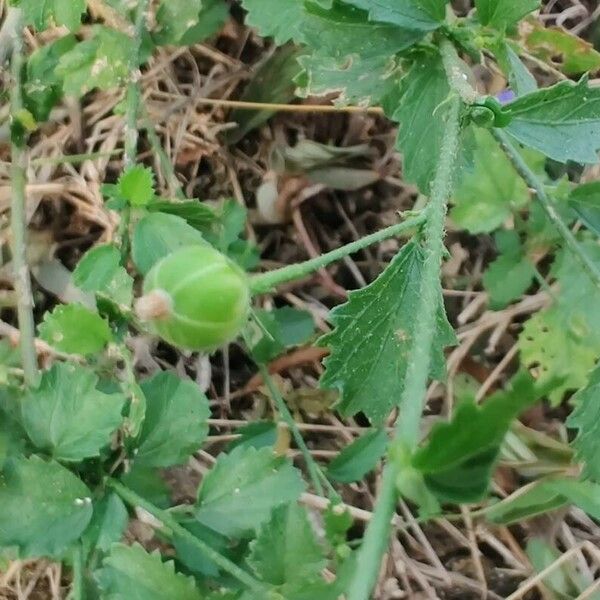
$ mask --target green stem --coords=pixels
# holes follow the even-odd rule
[[[11,145],[11,184],[12,188],[11,201],[12,258],[14,273],[14,284],[17,297],[17,309],[20,334],[20,349],[25,381],[28,386],[36,386],[39,380],[39,374],[35,344],[35,329],[33,315],[33,301],[30,277],[26,254],[27,234],[26,193],[26,158],[25,144],[20,134],[13,133]],[[23,40],[22,36],[23,26],[21,10],[17,8],[15,26],[11,32],[12,42],[11,74],[12,80],[10,103],[13,122],[18,127],[18,116],[23,107],[21,74],[23,69]]]
[[[444,226],[447,204],[453,183],[453,175],[459,146],[461,101],[457,95],[450,100],[451,105],[445,126],[444,137],[438,166],[433,184],[424,232],[425,242],[425,260],[422,272],[419,309],[415,316],[414,343],[410,353],[395,435],[395,448],[398,444],[410,451],[418,444],[422,410],[431,363],[431,351],[436,324],[436,315],[439,305],[439,279],[444,246]],[[397,461],[388,458],[372,519],[367,528],[359,552],[357,562],[360,566],[350,584],[347,600],[368,600],[378,577],[381,561],[387,547],[398,494],[396,484],[399,467]]]
[[[186,541],[219,567],[252,591],[261,594],[262,598],[268,598],[268,588],[249,574],[201,540],[196,537],[181,525],[166,511],[158,508],[116,480],[108,479],[106,483],[126,502],[133,507],[137,506],[142,508],[163,523],[172,533]]]
[[[530,188],[534,190],[537,199],[548,217],[555,227],[569,249],[573,253],[596,286],[600,288],[600,271],[597,266],[580,245],[572,231],[560,216],[545,189],[544,185],[530,168],[504,131],[497,129],[492,129],[491,131],[516,170]]]
[[[137,124],[141,95],[138,83],[140,77],[139,64],[140,49],[149,0],[138,0],[135,14],[134,27],[133,50],[129,60],[130,77],[126,91],[126,118],[124,138],[124,155],[123,160],[125,170],[135,164],[137,154],[138,134]],[[122,262],[126,262],[129,252],[129,239],[130,209],[128,205],[121,210],[121,220],[119,224],[118,233],[121,249]]]
[[[268,293],[279,285],[300,279],[332,263],[376,243],[395,236],[410,229],[416,228],[424,223],[427,218],[425,211],[410,217],[400,223],[388,227],[312,259],[253,276],[250,279],[250,286],[253,294]]]
[[[329,496],[337,499],[339,496],[314,459],[305,443],[301,433],[281,394],[275,385],[265,365],[261,363],[258,363],[259,370],[262,376],[282,418],[292,433],[295,442],[302,454],[304,459],[312,482],[316,492],[320,496],[324,496],[324,491],[321,481],[321,478],[328,488]]]
[[[72,552],[72,582],[69,600],[84,600],[83,581],[83,552],[81,544],[77,543]]]

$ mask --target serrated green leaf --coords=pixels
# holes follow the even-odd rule
[[[186,462],[189,456],[200,448],[208,432],[207,420],[210,414],[207,397],[193,381],[185,380],[170,372],[161,372],[149,379],[142,381],[141,387],[146,400],[146,411],[136,449],[135,462],[141,466],[164,467]]]
[[[576,457],[585,464],[584,475],[600,482],[600,367],[597,367],[592,373],[586,386],[575,394],[571,400],[571,404],[575,407],[566,423],[568,427],[577,429],[578,433],[572,444],[576,451]]]
[[[18,6],[23,12],[23,16],[26,23],[34,25],[35,28],[41,31],[49,27],[57,25],[63,25],[72,31],[77,30],[80,26],[82,14],[86,11],[86,4],[85,0],[12,0],[12,4]]]
[[[440,500],[455,502],[478,502],[486,492],[489,485],[492,469],[497,459],[501,444],[513,419],[522,411],[540,398],[544,390],[536,386],[533,379],[527,374],[521,373],[513,379],[511,390],[496,393],[479,406],[472,401],[464,400],[456,409],[450,422],[438,422],[432,429],[426,444],[417,451],[413,458],[412,465],[424,475],[427,485]]]
[[[132,241],[132,258],[137,268],[142,275],[146,274],[157,261],[181,247],[207,243],[201,233],[186,223],[184,219],[174,215],[156,212],[145,215],[135,226]]]
[[[446,101],[451,93],[448,81],[440,56],[436,54],[423,54],[417,58],[401,82],[399,106],[393,111],[391,118],[399,123],[397,145],[403,156],[403,175],[405,180],[411,183],[415,183],[423,194],[429,195],[431,182],[439,161],[439,154],[449,105]]]
[[[131,206],[139,207],[148,205],[154,196],[154,177],[151,169],[140,165],[135,165],[130,167],[121,174],[117,183],[117,189],[120,196],[126,200]]]
[[[97,25],[92,28],[92,37],[80,42],[69,51],[61,56],[56,72],[64,81],[64,90],[65,94],[78,97],[95,88],[108,89],[119,86],[129,77],[130,71],[129,67],[130,57],[133,51],[133,40],[127,35],[116,30],[101,25]]]
[[[46,461],[37,456],[33,455],[28,458],[21,457],[7,460],[0,478],[0,547],[18,546],[20,558],[48,556],[57,558],[78,538],[89,523],[92,513],[92,507],[89,489],[72,473],[55,461]]]
[[[261,580],[275,587],[284,598],[290,598],[289,591],[299,586],[318,581],[321,577],[320,573],[327,563],[323,555],[323,550],[317,541],[304,508],[295,503],[290,503],[274,509],[270,520],[261,527],[256,539],[250,544],[250,551],[247,561]]]
[[[328,465],[327,474],[330,479],[343,483],[349,483],[361,480],[368,473],[373,470],[386,451],[388,444],[388,436],[384,430],[373,430],[359,437],[339,453]]]
[[[95,389],[99,379],[90,369],[75,364],[55,363],[50,370],[45,372],[37,389],[30,391],[22,400],[22,414],[23,426],[36,447],[48,451],[57,460],[76,461],[98,455],[100,450],[110,442],[110,436],[118,427],[122,421],[121,413],[125,399],[121,394],[106,394]]]
[[[197,520],[218,532],[229,537],[241,537],[257,529],[268,519],[271,512],[276,506],[297,500],[304,489],[304,484],[299,473],[286,458],[276,456],[270,448],[259,449],[239,447],[228,454],[221,454],[212,469],[205,476],[199,489],[195,512]]]
[[[81,304],[58,305],[52,312],[47,312],[44,316],[44,320],[39,327],[40,337],[50,345],[60,351],[65,353],[88,355],[101,351],[112,338],[112,334],[108,323],[99,315]]]
[[[251,422],[237,429],[235,433],[241,436],[231,442],[227,447],[228,452],[239,446],[248,447],[252,447],[258,449],[265,447],[272,447],[275,443],[277,439],[278,430],[276,422],[271,421],[259,421],[255,422]]]
[[[519,98],[505,107],[513,119],[505,130],[522,144],[539,151],[559,162],[598,163],[597,151],[600,147],[600,88],[589,87],[585,78],[579,82],[563,81],[551,87],[536,91]]]
[[[173,201],[160,200],[156,199],[145,208],[150,212],[158,212],[177,216],[181,218],[194,228],[202,232],[210,230],[211,225],[218,221],[218,216],[215,210],[199,200]]]
[[[423,250],[417,242],[413,241],[405,245],[382,274],[371,284],[360,290],[350,292],[348,301],[331,312],[331,321],[336,328],[319,340],[319,345],[328,346],[331,350],[330,356],[325,360],[326,371],[321,379],[321,386],[325,388],[338,388],[342,394],[339,409],[345,416],[363,411],[374,423],[382,423],[401,396],[408,355],[412,342],[415,310],[419,302],[419,286],[424,259]],[[454,343],[455,337],[445,315],[440,289],[437,322],[437,332],[433,346],[432,377],[444,378],[445,366],[443,348]]]
[[[302,43],[302,39],[299,29],[305,14],[304,0],[289,0],[283,3],[278,0],[242,0],[242,6],[247,11],[246,24],[257,29],[263,37],[272,37],[277,45],[282,45],[292,40]]]
[[[568,198],[569,206],[574,209],[578,216],[585,224],[590,229],[598,235],[600,235],[600,181],[595,181],[577,186],[571,193]]]
[[[129,518],[126,506],[116,493],[109,493],[93,502],[93,514],[90,522],[87,528],[82,535],[82,543],[86,552],[90,552],[95,549],[107,553],[112,545],[120,540],[125,530]]]
[[[501,309],[511,302],[519,298],[532,284],[535,274],[535,267],[523,252],[518,233],[513,230],[500,230],[495,236],[498,249],[500,254],[488,267],[483,276],[483,284],[490,297],[490,307],[495,310]]]
[[[502,29],[515,23],[531,12],[537,9],[540,5],[540,0],[475,0],[475,4],[479,21],[484,25],[488,25],[498,29]]]
[[[196,587],[193,578],[184,575],[176,572],[172,561],[163,562],[158,551],[147,553],[138,543],[131,546],[120,544],[115,544],[95,575],[106,600],[201,600],[202,596]]]
[[[528,203],[530,196],[527,186],[488,131],[481,129],[476,129],[474,138],[476,143],[472,167],[463,171],[452,201],[454,205],[450,212],[450,217],[456,224],[474,234],[491,232],[499,227],[512,215],[513,211],[520,209]]]
[[[566,498],[548,486],[546,482],[540,481],[520,490],[516,493],[487,508],[485,512],[486,519],[493,523],[505,525],[521,522],[559,508],[569,503]]]
[[[118,304],[130,306],[133,298],[133,279],[121,265],[121,257],[120,252],[116,246],[111,244],[105,244],[94,247],[87,251],[77,265],[73,273],[73,283],[82,290],[102,294]]]
[[[548,308],[537,313],[526,322],[519,338],[519,346],[522,361],[525,366],[536,370],[538,379],[542,383],[554,380],[556,385],[549,395],[550,401],[556,404],[560,402],[567,391],[580,389],[586,385],[589,374],[600,357],[600,312],[596,310],[596,303],[590,300],[598,297],[598,290],[574,256],[565,248],[558,254],[551,272],[560,286],[554,304]],[[582,248],[595,263],[600,265],[600,247],[594,242],[589,240],[581,243]]]
[[[441,25],[445,17],[445,9],[447,0],[345,0],[347,3],[367,11],[371,20],[394,24],[402,28],[429,31],[436,29]]]

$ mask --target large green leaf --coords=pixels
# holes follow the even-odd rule
[[[488,399],[480,406],[467,399],[458,405],[450,421],[437,423],[433,428],[425,445],[415,453],[412,465],[424,474],[427,485],[441,501],[462,502],[473,502],[481,500],[488,488],[492,469],[497,459],[501,444],[513,419],[523,410],[541,397],[543,390],[535,385],[534,381],[528,374],[522,373],[515,377],[510,390],[497,393]]]
[[[112,335],[108,323],[98,314],[80,304],[58,305],[52,312],[47,312],[44,316],[44,320],[39,327],[39,333],[41,338],[53,347],[62,352],[86,355],[96,353],[102,350],[111,339]]]
[[[43,374],[39,387],[29,392],[22,400],[22,417],[24,428],[34,444],[40,449],[46,450],[59,460],[76,461],[98,455],[101,449],[109,443],[111,434],[116,430],[122,421],[121,413],[125,399],[121,394],[106,394],[96,389],[98,378],[90,369],[76,364],[56,363],[51,369]]]
[[[17,546],[21,558],[44,556],[58,557],[79,537],[88,524],[92,515],[92,506],[89,489],[72,473],[55,461],[46,461],[37,456],[33,455],[27,459],[22,457],[7,460],[0,482],[0,547]]]
[[[558,162],[572,161],[582,163],[598,163],[597,151],[600,147],[600,88],[590,86],[585,78],[578,83],[563,81],[551,87],[536,91],[519,98],[506,107],[512,119],[506,130],[516,139],[526,146],[536,149]]]
[[[146,400],[146,411],[137,445],[135,460],[136,464],[146,467],[165,467],[185,462],[189,456],[200,448],[208,432],[207,420],[210,414],[207,397],[194,382],[182,379],[173,373],[162,372],[142,382],[141,387]]]
[[[474,136],[475,142],[473,164],[462,172],[452,201],[454,205],[449,215],[456,224],[474,234],[491,232],[499,227],[517,210],[523,207],[528,203],[530,196],[527,186],[489,132],[483,129],[477,129]]]
[[[600,482],[600,367],[597,367],[591,375],[588,384],[570,399],[575,408],[567,421],[567,426],[578,430],[577,437],[573,440],[572,444],[576,451],[577,458],[583,462],[585,466],[584,474]]]
[[[500,29],[515,23],[529,13],[538,8],[540,4],[540,0],[475,0],[475,5],[477,9],[477,15],[479,20],[482,24],[491,26]]]
[[[373,422],[380,423],[386,418],[401,396],[408,357],[413,341],[414,315],[419,302],[419,288],[424,258],[424,253],[418,242],[413,241],[405,245],[382,274],[371,284],[360,290],[350,292],[348,301],[331,312],[331,320],[335,329],[320,340],[319,344],[331,348],[331,354],[325,361],[326,370],[321,380],[322,387],[340,389],[342,396],[338,407],[345,416],[363,411]],[[432,376],[440,379],[444,377],[445,366],[443,348],[455,342],[454,334],[446,319],[440,288],[437,322],[437,332],[433,346]]]
[[[327,562],[324,557],[323,550],[317,540],[307,516],[305,509],[296,503],[290,503],[274,509],[271,519],[262,526],[256,538],[251,544],[247,561],[261,580],[275,587],[284,598],[293,598],[295,591],[313,582],[322,582],[321,573]]]
[[[271,448],[258,449],[240,446],[227,454],[221,454],[213,468],[205,476],[199,489],[195,512],[196,517],[199,521],[212,529],[229,537],[240,537],[258,529],[269,517],[272,509],[283,504],[297,500],[304,489],[304,484],[300,474],[287,459],[275,455]]]
[[[138,543],[131,546],[120,544],[115,544],[95,575],[101,590],[105,593],[104,598],[114,600],[199,600],[203,597],[197,588],[192,578],[176,572],[172,561],[163,562],[159,552],[148,553]]]
[[[346,0],[346,2],[369,12],[369,16],[373,21],[377,21],[395,24],[403,28],[428,31],[439,28],[445,17],[445,8],[447,0]]]
[[[63,78],[65,95],[80,96],[95,88],[108,89],[121,85],[129,76],[130,71],[129,67],[130,57],[133,50],[133,40],[126,34],[105,26],[97,25],[92,28],[92,37],[75,45],[72,49],[61,56],[56,74]]]
[[[56,25],[63,25],[72,31],[78,29],[81,22],[82,15],[86,10],[86,0],[11,0],[11,4],[18,6],[22,9],[24,18],[26,23],[34,25],[36,29],[41,30]]]

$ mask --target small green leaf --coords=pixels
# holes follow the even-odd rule
[[[242,6],[248,13],[246,17],[246,24],[257,29],[263,37],[273,37],[277,45],[282,45],[289,41],[294,40],[298,42],[302,42],[299,26],[302,22],[305,12],[303,0],[292,0],[282,3],[278,0],[242,0]]]
[[[573,208],[579,217],[585,224],[588,228],[600,236],[600,181],[595,181],[577,186],[570,194],[568,200],[570,207]]]
[[[523,252],[518,233],[513,230],[501,230],[495,235],[497,245],[500,255],[488,267],[483,276],[483,284],[490,297],[490,307],[495,310],[501,309],[511,302],[519,298],[532,284],[535,274],[535,267]]]
[[[95,88],[106,90],[121,85],[130,75],[129,63],[131,54],[133,50],[133,40],[129,36],[114,29],[96,24],[92,29],[92,37],[80,42],[69,51],[62,55],[55,73],[63,78],[65,94],[78,97]]]
[[[522,373],[513,378],[512,389],[494,394],[479,407],[473,401],[465,400],[457,407],[450,422],[438,422],[432,429],[426,444],[415,453],[412,463],[424,476],[428,486],[440,500],[460,503],[480,501],[488,488],[492,469],[497,459],[501,444],[512,421],[520,412],[539,399],[543,394],[543,389],[537,387],[529,374]]]
[[[209,416],[208,400],[196,383],[181,378],[170,372],[162,372],[140,383],[146,402],[146,411],[137,446],[135,457],[135,463],[145,467],[165,467],[185,462],[189,456],[200,448],[208,432],[207,420]]]
[[[508,75],[508,79],[510,86],[517,96],[525,95],[536,91],[538,87],[534,77],[521,60],[508,41],[501,40],[491,46],[504,72]]]
[[[43,322],[39,326],[40,337],[53,347],[62,352],[86,355],[101,351],[112,338],[112,334],[108,323],[96,313],[80,304],[58,305],[52,312],[45,313]]]
[[[73,273],[73,281],[81,290],[101,294],[120,305],[130,306],[133,298],[133,279],[121,265],[121,256],[117,247],[111,243],[94,247],[87,251],[77,265]]]
[[[321,573],[327,562],[323,554],[323,550],[317,541],[304,508],[295,503],[290,503],[274,509],[270,520],[262,525],[256,539],[250,544],[250,551],[247,561],[261,580],[275,587],[284,598],[290,598],[290,592],[311,582],[322,582]]]
[[[314,320],[309,312],[295,309],[290,307],[281,307],[271,311],[259,310],[254,311],[254,315],[260,323],[260,327],[255,324],[253,331],[258,339],[251,339],[251,351],[254,358],[261,363],[266,363],[275,358],[288,348],[303,344],[311,338],[315,330]]]
[[[566,498],[549,487],[546,481],[538,481],[486,509],[485,514],[487,520],[493,523],[507,525],[524,521],[565,506],[568,502]]]
[[[456,224],[474,234],[491,232],[499,227],[512,215],[513,211],[523,208],[529,202],[530,196],[527,186],[488,131],[481,129],[476,129],[474,138],[476,143],[474,154],[473,165],[463,171],[452,201],[454,205],[449,215]]]
[[[297,500],[304,489],[304,484],[299,473],[286,458],[276,456],[270,448],[259,449],[239,447],[228,454],[221,454],[213,468],[205,476],[199,489],[195,512],[196,519],[214,530],[229,537],[240,537],[258,529],[269,517],[272,509],[283,504]]]
[[[326,370],[321,380],[321,387],[339,389],[342,394],[339,409],[346,416],[362,411],[375,423],[382,423],[401,396],[407,364],[406,358],[412,343],[415,310],[419,302],[419,285],[424,259],[423,250],[417,242],[413,241],[406,244],[382,274],[372,283],[360,290],[350,292],[348,301],[332,311],[330,317],[335,329],[319,340],[319,345],[330,347],[331,353],[325,361]],[[455,342],[455,336],[446,318],[440,289],[437,322],[437,332],[433,346],[432,377],[444,378],[445,368],[443,348]]]
[[[361,480],[368,473],[373,470],[386,451],[388,443],[388,438],[385,430],[373,430],[358,438],[340,452],[329,464],[327,474],[330,479],[342,483],[349,483]]]
[[[110,442],[110,436],[122,422],[121,413],[125,399],[121,394],[106,394],[95,389],[99,379],[92,371],[85,367],[74,364],[55,363],[50,370],[44,373],[38,388],[29,392],[22,400],[22,418],[24,427],[32,441],[38,448],[50,452],[55,459],[67,461],[78,461],[88,457],[97,456],[102,448]]]
[[[522,144],[539,151],[559,162],[598,163],[597,151],[600,147],[600,88],[589,87],[587,80],[583,78],[579,83],[564,81],[552,86],[523,96],[506,106],[512,119],[505,130]]]
[[[139,207],[148,205],[154,197],[154,177],[151,169],[140,165],[135,165],[130,167],[120,175],[117,185],[117,189],[120,196],[129,202],[129,204],[135,207]]]
[[[12,0],[12,4],[21,8],[26,23],[31,24],[40,31],[52,26],[61,25],[66,26],[69,30],[74,31],[79,28],[82,14],[86,11],[86,0]]]
[[[517,22],[525,16],[538,8],[540,4],[540,0],[475,0],[475,4],[479,21],[484,25],[488,25],[501,30]]]
[[[559,59],[561,63],[560,70],[567,75],[573,76],[588,72],[596,72],[600,67],[600,54],[589,41],[558,26],[545,26],[541,24],[533,24],[533,30],[527,36],[525,41],[527,49],[548,62],[554,63]]]
[[[553,492],[563,495],[567,500],[585,512],[594,519],[600,519],[600,485],[591,481],[584,481],[577,479],[559,478],[557,479],[548,481],[547,485]]]
[[[202,596],[196,587],[193,578],[184,575],[176,572],[172,561],[163,562],[159,552],[147,553],[138,543],[130,546],[122,544],[115,544],[95,575],[101,590],[105,593],[105,597],[111,600],[201,600]]]
[[[447,0],[346,0],[347,3],[367,11],[371,20],[393,24],[406,29],[430,31],[438,28],[444,20]]]
[[[575,408],[566,423],[568,427],[578,430],[577,437],[572,441],[572,445],[575,449],[577,458],[585,464],[584,474],[596,481],[600,481],[600,367],[597,367],[591,375],[588,384],[574,395],[570,402]]]
[[[18,546],[20,558],[39,557],[59,557],[72,543],[76,541],[87,526],[92,515],[92,506],[89,489],[72,473],[55,461],[46,461],[37,456],[33,455],[28,458],[19,457],[7,461],[0,479],[0,547]]]
[[[82,542],[86,552],[90,552],[95,549],[103,552],[107,552],[113,544],[120,540],[125,530],[129,518],[127,510],[123,502],[116,493],[110,493],[93,502],[93,514],[90,522],[87,528],[82,535]]]
[[[202,232],[210,230],[211,225],[218,220],[218,216],[215,210],[211,208],[205,203],[198,200],[172,201],[159,200],[155,199],[145,208],[151,212],[158,212],[177,216],[184,220],[194,228]]]
[[[145,215],[137,224],[134,230],[132,242],[132,257],[135,264],[141,274],[145,275],[157,261],[180,248],[192,245],[203,245],[207,243],[201,233],[186,223],[184,219],[174,215],[157,212]]]
[[[239,446],[246,448],[251,447],[258,449],[265,447],[273,447],[277,439],[277,425],[272,421],[258,421],[256,422],[251,422],[243,426],[236,430],[236,434],[241,436],[237,439],[233,440],[227,447],[228,452]]]
[[[171,504],[170,491],[167,485],[161,477],[158,469],[140,466],[134,462],[131,470],[121,476],[121,482],[126,486],[159,508],[168,508]]]

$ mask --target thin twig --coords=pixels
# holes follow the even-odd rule
[[[29,386],[35,386],[39,379],[39,374],[35,344],[35,329],[33,315],[33,301],[30,277],[26,254],[27,232],[26,199],[26,158],[25,145],[21,134],[13,133],[11,145],[11,180],[12,188],[11,203],[12,259],[14,270],[14,283],[18,298],[17,310],[20,333],[20,348],[25,381]],[[14,125],[18,126],[18,115],[23,106],[21,73],[23,69],[23,40],[22,36],[23,26],[21,9],[16,11],[16,23],[12,33],[13,41],[11,67],[12,76],[11,97],[11,113]]]

